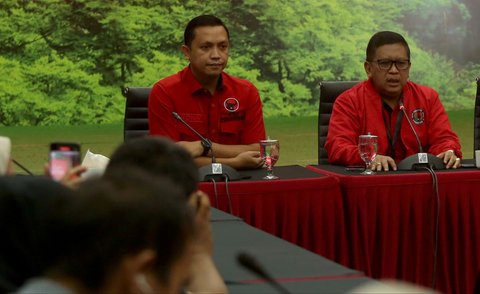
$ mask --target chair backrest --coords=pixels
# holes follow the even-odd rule
[[[356,85],[360,81],[323,81],[319,83],[320,87],[320,100],[319,104],[318,127],[318,164],[328,164],[328,155],[326,150],[324,147],[326,140],[328,132],[328,128],[334,102],[339,95],[345,91]]]
[[[149,134],[148,112],[148,100],[151,88],[147,87],[128,87],[124,88],[122,92],[126,99],[124,119],[124,141],[140,136],[144,136]]]
[[[480,150],[480,77],[477,77],[476,82],[477,87],[475,103],[474,118],[474,151],[476,150]]]

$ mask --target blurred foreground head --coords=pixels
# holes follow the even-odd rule
[[[161,137],[144,137],[136,138],[125,142],[116,149],[112,155],[104,175],[107,179],[112,172],[123,171],[135,167],[144,171],[154,176],[162,177],[167,177],[184,190],[185,197],[187,198],[197,189],[198,179],[198,169],[193,159],[187,151],[176,145],[168,139]]]
[[[108,179],[100,178],[86,182],[77,190],[74,198],[67,207],[53,217],[48,232],[53,251],[60,250],[61,254],[51,252],[52,265],[46,273],[47,277],[58,283],[69,286],[80,292],[119,293],[179,293],[188,278],[193,230],[193,222],[192,215],[188,207],[178,199],[182,193],[170,180],[162,177],[155,177],[136,168],[119,172],[111,172]],[[54,244],[59,244],[57,249]]]
[[[57,211],[62,209],[72,197],[72,191],[64,186],[47,178],[24,176],[5,176],[0,178],[0,293],[9,293],[14,291],[28,279],[41,274],[49,262],[42,244],[46,244],[45,233],[46,220]]]

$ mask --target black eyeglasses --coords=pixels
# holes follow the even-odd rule
[[[405,60],[396,60],[382,59],[378,59],[380,60],[372,61],[373,62],[377,63],[378,67],[383,70],[390,70],[393,64],[395,64],[396,68],[399,70],[404,70],[408,69],[410,65],[410,61],[409,59]]]

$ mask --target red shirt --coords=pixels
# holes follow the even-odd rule
[[[253,84],[246,80],[240,79],[222,72],[218,87],[213,95],[207,90],[203,88],[193,75],[192,70],[188,66],[181,71],[157,82],[153,87],[149,97],[149,104],[148,108],[150,135],[159,135],[168,137],[175,141],[196,141],[200,139],[193,132],[172,116],[172,112],[176,112],[190,125],[203,136],[214,142],[222,144],[250,144],[258,142],[266,138],[262,112],[262,106],[258,91]]]
[[[399,131],[401,127],[403,120],[403,114],[400,109],[398,105],[392,110],[389,105],[383,104],[383,113],[382,113],[384,120],[387,135],[387,139],[389,140],[387,152],[383,155],[387,155],[391,157],[397,162],[398,162],[405,158],[406,149],[402,142],[399,138]],[[400,113],[402,113],[400,119],[399,118]],[[397,137],[395,134],[398,132]]]
[[[358,153],[358,135],[369,133],[378,136],[378,155],[388,155],[389,147],[385,124],[382,115],[383,107],[381,98],[370,80],[358,84],[340,95],[335,101],[329,126],[325,147],[328,153],[330,164],[351,165],[364,164]],[[459,138],[451,128],[447,115],[440,100],[437,92],[430,88],[408,81],[403,90],[403,101],[405,110],[419,137],[424,151],[435,155],[452,149],[458,157],[462,156],[460,148]],[[399,136],[396,146],[401,145],[403,156],[407,157],[420,151],[416,138],[405,117],[403,117]],[[395,122],[393,116],[390,124]],[[395,158],[399,161],[404,158]]]

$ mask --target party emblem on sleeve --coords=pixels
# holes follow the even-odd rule
[[[424,110],[420,108],[413,110],[411,114],[412,120],[413,120],[415,124],[419,125],[424,123],[425,115]]]
[[[239,101],[235,98],[227,98],[224,102],[224,106],[226,110],[230,112],[234,112],[238,110],[239,108]]]

